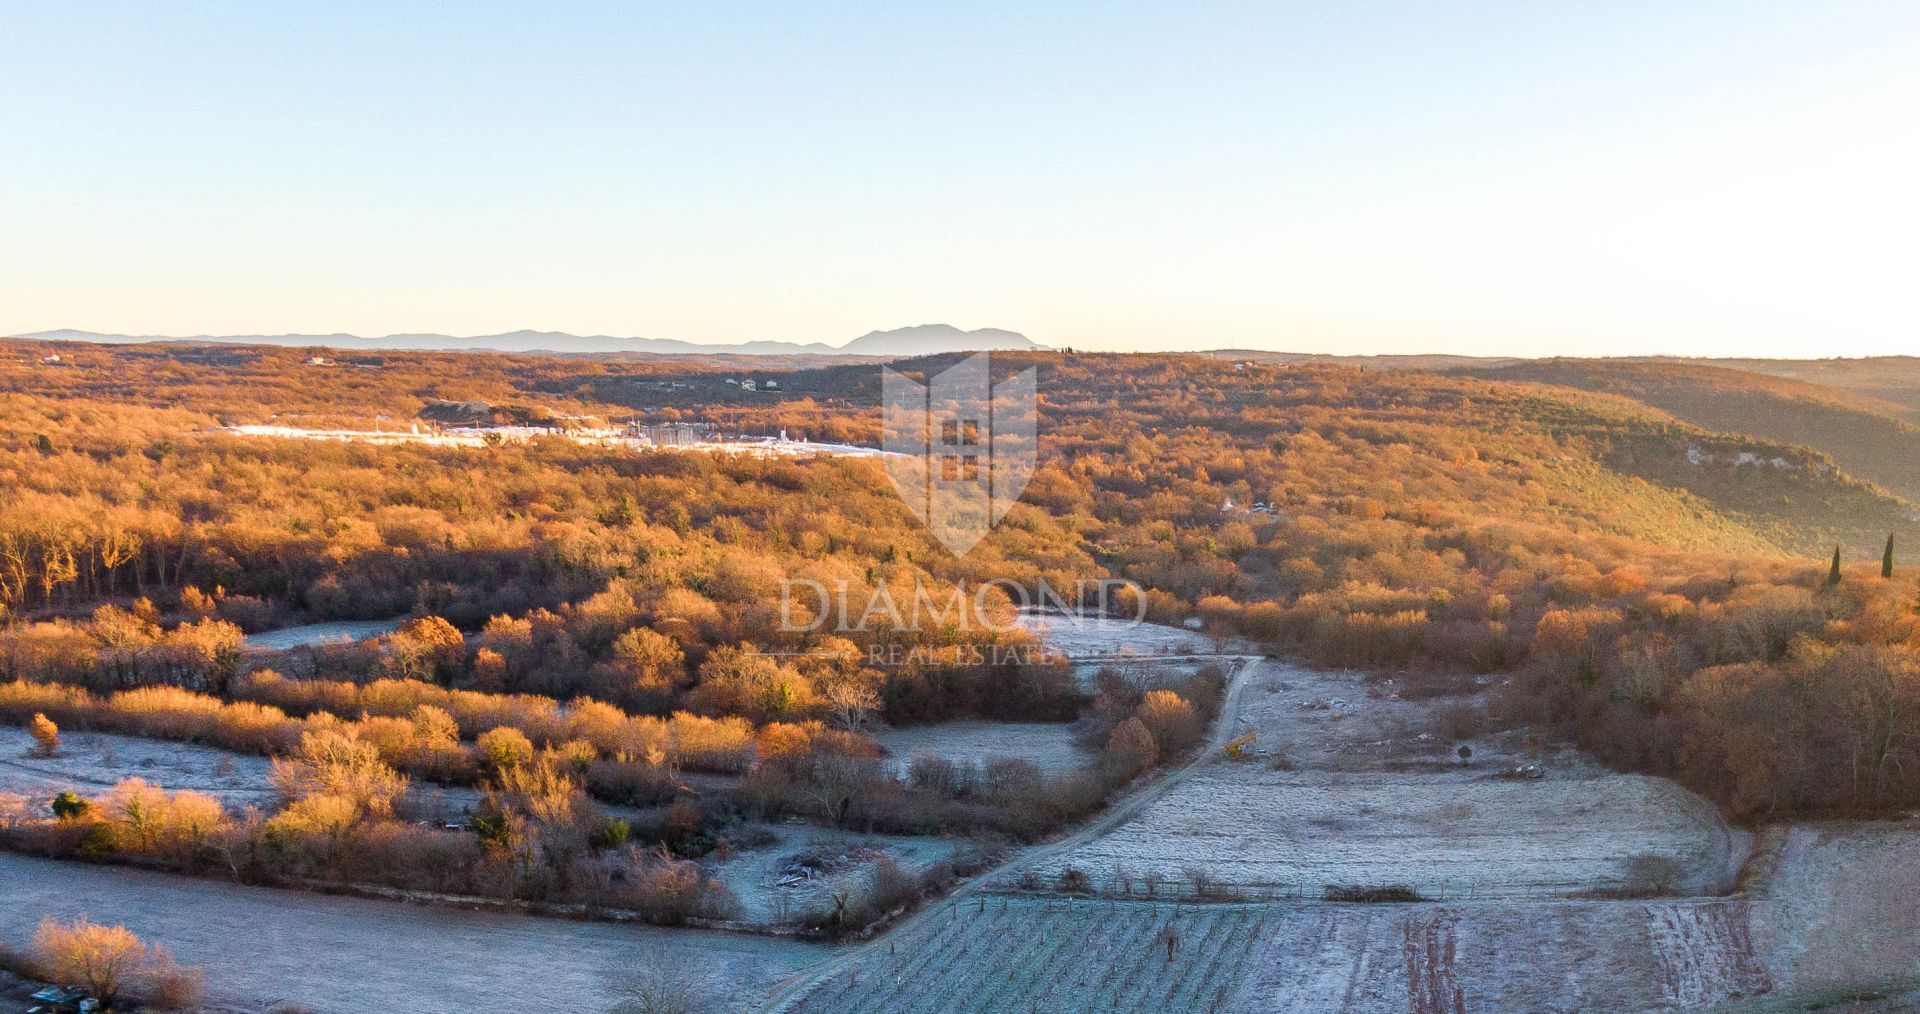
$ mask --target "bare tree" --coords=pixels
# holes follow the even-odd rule
[[[83,915],[71,923],[63,923],[48,917],[42,920],[34,937],[34,949],[49,974],[58,981],[83,985],[105,1008],[110,1008],[131,979],[146,968],[150,960],[150,948],[126,927],[94,924]]]
[[[827,687],[825,694],[829,718],[837,727],[853,731],[863,730],[871,713],[880,708],[882,702],[877,692],[870,685],[852,680],[845,680]]]
[[[615,969],[608,976],[609,989],[617,1001],[609,1008],[610,1014],[702,1014],[720,1009],[719,1000],[686,961],[676,962],[662,956],[650,956],[629,967]]]

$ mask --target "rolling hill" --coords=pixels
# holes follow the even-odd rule
[[[926,324],[883,331],[872,331],[841,346],[815,342],[759,341],[729,344],[710,344],[668,339],[598,335],[582,336],[561,332],[524,330],[490,335],[461,337],[432,333],[414,333],[367,337],[343,333],[171,337],[167,336],[112,334],[66,329],[22,335],[33,340],[106,344],[176,343],[206,345],[261,345],[348,350],[432,351],[470,351],[575,355],[609,355],[632,354],[791,356],[843,355],[888,358],[956,352],[1042,349],[1041,345],[1016,332],[989,327],[968,331],[946,324]]]
[[[1909,500],[1920,501],[1920,427],[1906,420],[1901,405],[1864,393],[1830,388],[1798,380],[1728,368],[1673,362],[1652,363],[1609,360],[1554,359],[1453,371],[1495,380],[1536,382],[1632,398],[1706,430],[1742,434],[1775,442],[1799,445],[1821,451],[1850,476],[1874,482]]]

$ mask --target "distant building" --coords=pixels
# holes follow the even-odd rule
[[[636,423],[628,426],[628,436],[643,442],[659,446],[685,446],[710,441],[715,438],[712,424],[700,423],[670,423],[648,424]]]

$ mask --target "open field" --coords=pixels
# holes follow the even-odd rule
[[[1022,870],[1040,874],[1044,885],[1069,866],[1092,874],[1095,890],[1129,892],[1135,900],[968,892],[831,967],[793,1005],[800,1010],[934,1010],[960,996],[974,1009],[1464,1012],[1472,1009],[1637,1010],[1695,1008],[1772,991],[1780,980],[1757,945],[1759,921],[1776,918],[1769,904],[1735,899],[1590,900],[1566,896],[1644,886],[1628,870],[1635,857],[1660,856],[1668,863],[1658,886],[1687,894],[1725,890],[1749,849],[1749,835],[1728,829],[1709,805],[1661,779],[1609,774],[1575,753],[1532,750],[1521,734],[1479,735],[1466,762],[1434,728],[1434,712],[1472,699],[1402,700],[1393,684],[1352,673],[1316,673],[1268,661],[1253,664],[1237,679],[1214,743],[1252,729],[1258,756],[1236,764],[1214,753],[1172,775],[1079,836],[1028,851],[986,883],[1011,886]],[[1338,904],[1313,900],[1326,885],[1409,885],[1438,904]],[[1212,884],[1285,900],[1193,904],[1192,868],[1203,869]],[[1498,777],[1521,763],[1539,766],[1527,778]]]
[[[1210,654],[1222,650],[1214,639],[1200,632],[1151,623],[1138,623],[1116,618],[1028,612],[1017,618],[1020,626],[1038,635],[1047,646],[1074,659],[1118,657]]]
[[[1447,739],[1432,732],[1437,709],[1471,707],[1470,699],[1403,700],[1392,687],[1349,672],[1320,672],[1268,662],[1252,669],[1227,721],[1231,733],[1253,732],[1252,759],[1237,763],[1215,756],[1113,831],[1035,867],[1049,878],[1069,868],[1088,873],[1098,889],[1125,889],[1152,874],[1177,888],[1196,869],[1218,884],[1301,897],[1316,897],[1326,886],[1408,886],[1426,898],[1535,897],[1638,887],[1629,869],[1636,859],[1672,864],[1663,886],[1688,894],[1724,891],[1749,850],[1748,834],[1728,828],[1709,804],[1664,779],[1609,773],[1572,753],[1538,757],[1516,746],[1513,736],[1481,736],[1470,759],[1462,760]],[[1501,777],[1521,763],[1538,765],[1535,778]]]
[[[344,644],[381,636],[396,630],[406,620],[405,616],[385,620],[365,621],[337,621],[285,628],[249,635],[244,643],[250,648],[281,651],[323,644]]]
[[[1028,612],[1019,615],[1018,625],[1037,635],[1046,646],[1073,660],[1074,678],[1083,689],[1093,690],[1097,673],[1106,668],[1117,672],[1134,685],[1146,687],[1165,685],[1224,659],[1220,653],[1234,648],[1202,633],[1176,627],[1101,617]]]
[[[27,729],[0,725],[0,792],[17,793],[42,802],[63,790],[97,798],[121,780],[137,777],[168,790],[192,790],[213,795],[232,813],[253,805],[270,812],[281,803],[269,780],[270,759],[203,745],[108,733],[62,731],[62,749],[52,758],[37,755]],[[397,808],[409,820],[461,821],[479,800],[479,790],[468,786],[444,785],[414,780]],[[607,813],[629,816],[636,812],[626,807],[602,806]]]
[[[1479,702],[1471,696],[1414,700],[1402,697],[1400,684],[1351,670],[1312,670],[1270,662],[1251,674],[1231,720],[1235,734],[1251,731],[1257,736],[1251,751],[1287,762],[1299,770],[1360,771],[1457,768],[1462,765],[1453,745],[1441,734],[1436,720],[1442,713],[1466,710],[1478,715]],[[1605,769],[1569,751],[1547,759],[1517,748],[1509,736],[1469,740],[1475,767],[1484,770],[1501,764],[1546,761],[1549,767],[1584,774],[1605,774]]]
[[[852,968],[816,985],[793,1009],[841,1014],[889,1014],[897,1012],[1080,1010],[1165,1011],[1224,1010],[1266,932],[1258,906],[1185,907],[994,896],[969,899],[949,906]],[[1167,960],[1167,936],[1175,937],[1174,959]]]
[[[782,939],[527,917],[242,886],[138,871],[0,854],[0,941],[24,947],[43,915],[125,924],[143,937],[165,943],[181,962],[205,967],[209,992],[217,999],[264,1008],[275,1002],[295,1002],[320,1012],[396,1009],[444,1012],[602,1010],[613,1004],[609,975],[653,961],[692,973],[706,994],[744,1005],[756,990],[830,953],[825,947]]]
[[[1313,897],[1328,885],[1409,886],[1425,898],[1530,897],[1626,887],[1631,861],[1640,856],[1662,856],[1679,867],[1675,887],[1685,893],[1706,893],[1724,888],[1746,855],[1746,834],[1725,829],[1709,806],[1664,780],[1629,775],[1511,782],[1472,774],[1333,775],[1275,771],[1257,763],[1219,764],[1183,784],[1114,832],[1042,865],[1045,875],[1072,868],[1088,873],[1101,889],[1112,889],[1118,877],[1156,874],[1178,887],[1189,870],[1203,870],[1215,883]]]
[[[60,751],[54,757],[42,757],[33,751],[33,740],[25,728],[0,725],[0,792],[18,793],[43,801],[62,790],[85,796],[97,796],[121,780],[137,777],[170,790],[190,789],[213,795],[234,812],[252,804],[268,808],[276,798],[268,782],[269,759],[205,746],[115,734],[62,731]]]
[[[1770,990],[1773,982],[1748,934],[1749,906],[1742,901],[1684,901],[1386,906],[1317,905],[1285,912],[1230,1009],[1238,1011],[1347,1011],[1452,1014],[1466,1010],[1629,1011],[1697,1008]]]
[[[982,1011],[1162,1010],[1448,1014],[1480,1010],[1543,1011],[1729,1009],[1748,1011],[1807,1010],[1809,1002],[1826,1002],[1827,1009],[1910,1010],[1920,969],[1920,904],[1910,882],[1920,867],[1920,826],[1907,822],[1814,824],[1791,827],[1770,872],[1761,875],[1748,898],[1457,902],[1445,904],[1191,904],[1019,895],[976,896],[942,907],[885,947],[870,948],[830,979],[816,983],[791,1009],[823,1012],[951,1009],[956,1002]],[[1890,995],[1855,1008],[1852,999],[1878,989]]]
[[[1773,916],[1756,929],[1756,941],[1770,950],[1784,977],[1803,989],[1833,989],[1920,977],[1920,821],[1884,823],[1840,822],[1806,824],[1790,828],[1770,871],[1753,886],[1755,896],[1764,899]]]
[[[726,884],[741,901],[744,921],[772,924],[813,911],[829,908],[835,888],[863,888],[879,855],[890,856],[909,872],[920,873],[951,857],[962,844],[933,838],[866,834],[802,825],[769,825],[767,829],[776,841],[739,852],[724,862],[709,857],[704,863],[709,873]],[[814,874],[786,887],[780,884],[803,867],[810,868]]]
[[[896,771],[903,774],[912,757],[926,752],[956,763],[980,764],[991,758],[1014,758],[1027,760],[1051,775],[1083,767],[1092,756],[1075,745],[1070,725],[1063,723],[1009,723],[973,720],[962,720],[937,724],[890,729],[873,734],[873,738],[890,753]]]
[[[1768,990],[1772,979],[1746,936],[1746,902],[1576,902],[1521,905],[1199,905],[997,896],[966,900],[896,943],[814,987],[793,1009],[807,1011],[1064,1011],[1379,1012],[1383,1014],[1445,1014],[1473,1010],[1654,1010],[1707,1005]]]

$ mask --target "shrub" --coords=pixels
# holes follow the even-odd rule
[[[1671,858],[1662,854],[1644,853],[1633,856],[1629,861],[1623,889],[1624,893],[1636,897],[1660,897],[1672,894],[1681,873],[1679,865]]]
[[[480,735],[476,742],[491,769],[501,771],[527,764],[534,758],[534,746],[525,734],[514,728],[502,726],[492,729]]]
[[[52,757],[60,748],[60,736],[58,726],[43,713],[37,712],[33,715],[29,728],[39,754],[44,757]]]
[[[323,729],[302,734],[300,751],[292,757],[275,759],[269,776],[278,790],[291,801],[325,795],[348,800],[361,812],[377,816],[390,816],[394,800],[405,792],[409,781],[384,762],[374,745],[360,739],[354,730]]]
[[[51,809],[56,818],[64,820],[76,820],[86,816],[91,808],[90,802],[71,791],[62,791],[52,798]]]
[[[610,976],[609,988],[620,1001],[613,1007],[613,1014],[691,1014],[714,1009],[716,999],[694,970],[683,963],[656,955],[642,958],[637,963]]]
[[[1358,886],[1327,885],[1322,892],[1324,900],[1334,902],[1393,903],[1422,901],[1421,897],[1413,888],[1404,885]]]
[[[586,781],[590,791],[597,798],[605,801],[636,806],[650,806],[670,801],[679,794],[673,771],[665,765],[626,761],[596,760],[587,766]]]
[[[1170,690],[1151,690],[1145,694],[1135,715],[1149,732],[1162,753],[1168,755],[1177,754],[1198,741],[1203,730],[1203,725],[1193,706],[1184,698]]]
[[[648,922],[668,925],[685,923],[690,918],[735,918],[740,912],[739,902],[724,883],[704,877],[698,863],[674,860],[658,853],[647,853],[628,845],[625,858],[625,881],[613,894],[613,903],[637,911]]]
[[[92,923],[83,915],[70,923],[63,923],[50,918],[43,919],[34,935],[34,948],[39,964],[55,981],[83,986],[106,1008],[110,1009],[123,991],[140,978],[172,966],[163,949],[150,947],[123,925],[106,926]]]
[[[146,1006],[160,1010],[175,1011],[197,1010],[202,1004],[205,995],[203,971],[198,968],[183,968],[164,961],[160,966],[148,974],[148,983],[144,989]]]
[[[102,807],[115,847],[121,850],[149,854],[189,855],[203,845],[209,837],[222,832],[230,822],[218,800],[206,794],[190,791],[169,792],[133,777],[116,784],[104,801]]]
[[[629,822],[619,818],[611,818],[601,825],[590,838],[590,845],[597,850],[617,849],[628,841],[631,831]]]
[[[1138,717],[1130,718],[1116,726],[1110,735],[1105,750],[1101,753],[1100,763],[1115,781],[1124,782],[1153,766],[1157,762],[1158,752],[1156,742],[1144,723]]]

